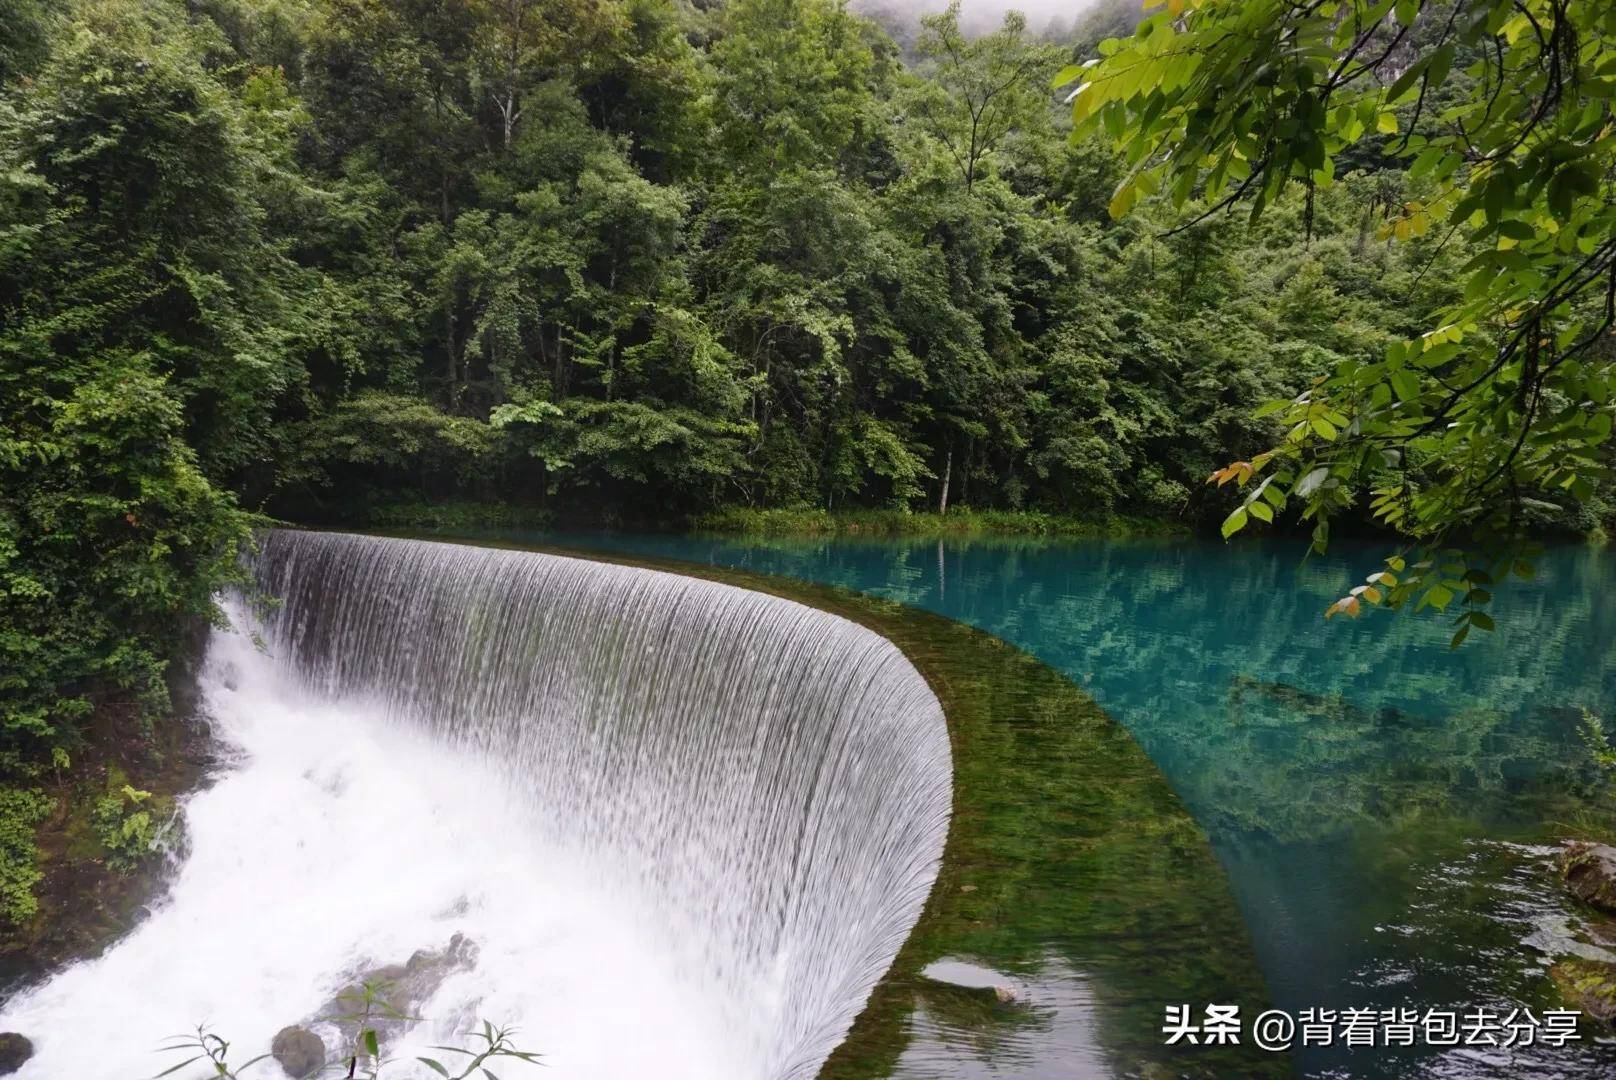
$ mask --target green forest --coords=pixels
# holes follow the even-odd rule
[[[1567,162],[1610,159],[1609,60],[1587,12],[1581,45],[1546,42],[1538,58],[1565,52],[1594,113],[1553,112],[1604,159],[1566,154],[1454,218],[1484,217],[1480,231],[1431,225],[1453,176],[1483,165],[1419,153],[1454,123],[1444,112],[1519,80],[1497,42],[1530,43],[1533,32],[1485,21],[1455,28],[1461,4],[1361,4],[1362,37],[1400,77],[1367,113],[1325,112],[1305,75],[1297,100],[1265,98],[1279,126],[1238,168],[1140,171],[1169,137],[1244,146],[1208,100],[1170,102],[1164,91],[1224,93],[1174,75],[1087,108],[1075,73],[1154,44],[1181,0],[1149,18],[1130,0],[1083,9],[1045,29],[1012,12],[996,27],[963,29],[957,12],[803,0],[0,0],[0,772],[0,909],[14,921],[33,917],[32,825],[49,811],[48,784],[86,747],[95,716],[143,725],[168,710],[170,670],[263,522],[413,524],[448,514],[498,521],[671,525],[785,514],[969,514],[1106,527],[1236,529],[1250,518],[1288,527],[1281,486],[1207,483],[1230,463],[1262,462],[1296,418],[1264,405],[1292,401],[1306,437],[1332,439],[1342,416],[1306,393],[1426,334],[1469,295],[1479,258],[1523,241],[1513,207],[1564,210],[1569,255],[1611,260],[1607,217],[1577,213],[1607,197],[1612,179]],[[1534,472],[1509,489],[1511,534],[1587,534],[1603,526],[1608,399],[1595,397],[1577,476]],[[1284,475],[1309,516],[1395,533],[1359,458]],[[1223,185],[1244,196],[1267,164],[1258,213],[1224,212]],[[1400,402],[1418,405],[1425,385],[1377,368]],[[1521,410],[1488,420],[1510,442]],[[1444,502],[1430,520],[1480,522]],[[1495,368],[1506,404],[1526,393]],[[1599,289],[1568,301],[1598,314]]]

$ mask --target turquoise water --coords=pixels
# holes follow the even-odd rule
[[[1134,734],[1199,820],[1230,877],[1274,1002],[1281,1008],[1551,1006],[1545,951],[1576,925],[1553,884],[1546,844],[1573,828],[1601,780],[1577,729],[1585,708],[1616,717],[1616,610],[1602,601],[1616,571],[1616,556],[1581,546],[1550,551],[1534,581],[1500,590],[1496,632],[1452,652],[1446,618],[1375,613],[1356,623],[1321,618],[1325,605],[1377,564],[1380,550],[1342,546],[1326,558],[1302,559],[1302,548],[1281,543],[914,541],[781,541],[614,534],[570,534],[544,538],[555,544],[678,558],[840,585],[938,612],[1005,638],[1070,676]],[[1579,1050],[1413,1052],[1304,1049],[1295,1058],[1307,1075],[1523,1075],[1530,1071],[1616,1075],[1616,1055],[1587,1043]]]

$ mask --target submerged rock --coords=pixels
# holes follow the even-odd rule
[[[1616,965],[1616,951],[1583,939],[1589,935],[1603,942],[1608,932],[1607,928],[1597,925],[1590,926],[1576,923],[1566,916],[1542,915],[1535,920],[1536,928],[1523,939],[1522,943],[1550,957],[1572,956],[1591,961]]]
[[[476,943],[457,931],[442,950],[417,950],[405,963],[381,966],[355,973],[353,982],[336,995],[316,1016],[315,1020],[335,1024],[345,1043],[355,1039],[361,1027],[360,1018],[366,1011],[366,987],[370,988],[372,998],[364,1026],[374,1030],[379,1038],[384,1039],[405,1029],[417,1018],[414,1013],[418,1006],[432,996],[449,975],[474,967],[478,953]]]
[[[1025,993],[1009,976],[984,966],[953,958],[944,958],[927,965],[920,974],[932,982],[957,989],[969,991],[991,997],[1000,1004],[1012,1004],[1024,1000]]]
[[[1568,958],[1553,965],[1550,970],[1551,977],[1569,1003],[1591,1018],[1607,1025],[1616,1024],[1616,966],[1575,958]]]
[[[33,1045],[27,1037],[15,1032],[0,1032],[0,1075],[9,1075],[18,1071],[33,1055],[34,1050]]]
[[[326,1049],[322,1039],[306,1028],[294,1025],[283,1028],[274,1037],[271,1044],[271,1055],[288,1075],[296,1080],[311,1076],[326,1063]]]
[[[1561,873],[1569,890],[1582,901],[1608,912],[1616,912],[1616,849],[1608,845],[1573,842],[1565,847],[1560,859]]]

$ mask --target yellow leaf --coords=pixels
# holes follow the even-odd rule
[[[1324,616],[1328,619],[1337,614],[1345,614],[1355,619],[1360,614],[1361,606],[1357,598],[1352,596],[1347,596],[1333,603],[1327,609]]]
[[[1138,189],[1131,180],[1125,180],[1117,189],[1108,207],[1110,216],[1115,219],[1120,219],[1129,212],[1137,201],[1139,193]]]

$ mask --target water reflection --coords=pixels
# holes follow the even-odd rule
[[[1098,1027],[1096,995],[1088,979],[1058,955],[1047,955],[1039,965],[1036,980],[1020,979],[962,961],[944,960],[927,967],[925,974],[939,981],[936,987],[921,995],[910,1023],[910,1040],[891,1075],[897,1080],[932,1080],[941,1075],[966,1080],[1041,1080],[1050,1076],[1050,1063],[1058,1060],[1060,1076],[1081,1080],[1114,1076],[1114,1063],[1105,1053]],[[993,992],[1002,986],[1015,995],[1013,1001],[1002,1001]],[[1035,1036],[1018,1030],[1023,1027],[1035,1028]]]

